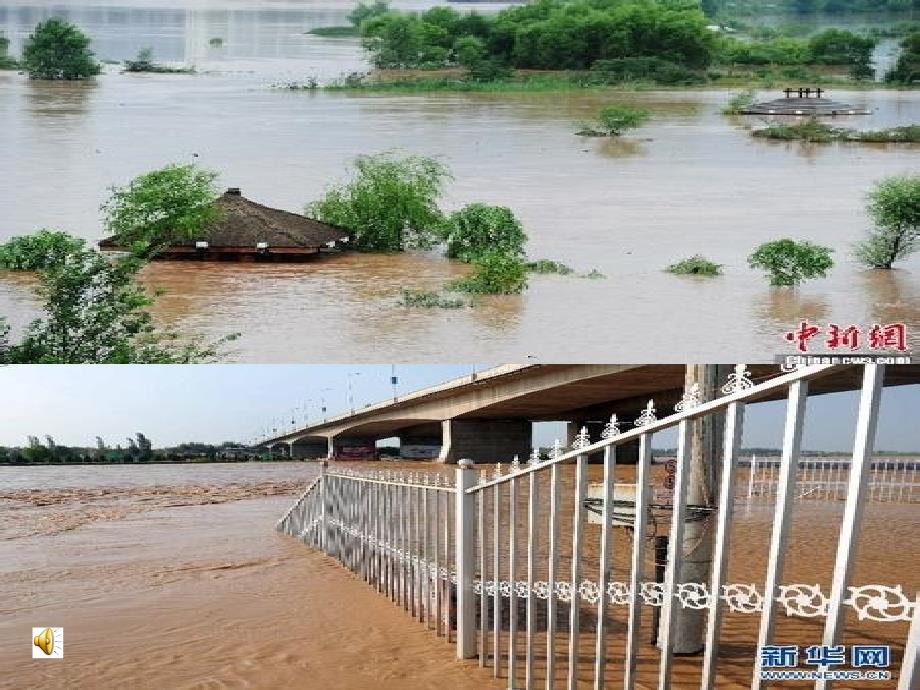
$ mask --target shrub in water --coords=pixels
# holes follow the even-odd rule
[[[698,254],[668,266],[667,271],[679,275],[693,275],[716,276],[721,275],[722,270],[722,265],[713,262]]]
[[[509,208],[478,203],[473,203],[466,206],[450,215],[445,226],[446,256],[466,262],[470,262],[485,254],[496,253],[514,257],[522,257],[527,237],[520,222]]]
[[[789,238],[765,243],[757,247],[747,260],[751,268],[760,268],[767,272],[771,286],[795,286],[809,279],[825,277],[827,272],[834,264],[830,256],[832,249],[805,241],[796,241]]]
[[[218,173],[190,164],[168,166],[136,177],[125,187],[111,187],[112,194],[102,207],[106,228],[126,246],[133,246],[142,254],[153,253],[178,239],[201,239],[206,237],[209,228],[221,215],[215,204],[218,195],[215,184]]]
[[[0,245],[0,268],[31,271],[42,270],[53,264],[59,264],[68,255],[83,248],[85,244],[84,240],[72,236],[64,232],[47,229],[43,229],[31,235],[15,237]]]
[[[538,259],[538,260],[526,263],[527,269],[530,273],[545,274],[550,274],[569,275],[575,272],[572,268],[560,262],[547,259]]]
[[[584,127],[578,134],[583,135],[619,136],[625,131],[639,127],[647,121],[651,116],[650,112],[644,108],[625,105],[613,105],[602,108],[599,112],[596,123]]]
[[[482,294],[519,294],[527,288],[527,265],[518,258],[501,254],[493,253],[478,257],[474,263],[474,271],[465,278],[454,281],[448,284],[447,289],[458,291]]]
[[[306,211],[308,216],[351,230],[355,235],[357,248],[368,251],[400,251],[410,248],[423,248],[432,246],[442,230],[444,219],[438,205],[444,182],[449,176],[447,168],[439,162],[431,158],[412,156],[401,158],[386,153],[359,157],[355,160],[353,177],[350,182],[332,187],[323,198],[308,205]]]
[[[59,18],[52,18],[38,24],[24,44],[21,64],[32,79],[55,80],[74,80],[85,79],[98,74],[101,70],[90,49],[90,39],[75,26]]]

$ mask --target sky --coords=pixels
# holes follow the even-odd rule
[[[25,446],[27,435],[52,436],[59,445],[94,446],[97,434],[113,446],[139,431],[151,438],[157,448],[187,441],[220,442],[227,440],[248,443],[272,426],[288,429],[293,418],[300,427],[306,417],[316,422],[325,403],[329,417],[349,410],[349,379],[355,408],[393,397],[392,364],[378,365],[270,365],[16,366],[0,367],[0,446]],[[803,447],[810,450],[846,450],[852,447],[857,395],[853,392],[815,397],[809,401]],[[876,449],[920,452],[920,435],[915,414],[920,405],[920,385],[884,389]],[[750,405],[746,416],[744,446],[778,447],[782,440],[784,404],[779,401]],[[399,395],[492,366],[487,364],[416,365],[395,365]],[[535,443],[545,446],[566,433],[560,423],[535,424]],[[656,447],[673,445],[673,433],[656,434]]]

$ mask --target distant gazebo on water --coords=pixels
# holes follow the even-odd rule
[[[790,88],[786,87],[783,91],[784,96],[770,101],[755,103],[741,110],[741,114],[762,115],[781,115],[817,117],[821,116],[856,115],[869,115],[872,111],[830,99],[826,95],[826,91],[819,87],[800,87]]]
[[[230,188],[214,202],[221,211],[220,218],[199,238],[190,238],[174,242],[155,258],[163,260],[281,261],[286,262],[304,261],[322,253],[337,251],[347,246],[352,238],[350,231],[293,213],[261,205],[243,197],[239,188]],[[99,242],[100,249],[107,251],[128,251],[114,235]]]

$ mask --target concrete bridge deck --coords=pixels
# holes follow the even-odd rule
[[[508,364],[390,399],[267,440],[261,445],[281,449],[293,457],[318,458],[338,456],[348,448],[370,448],[379,439],[398,436],[404,446],[416,444],[439,447],[438,460],[452,463],[462,457],[485,462],[529,453],[534,421],[568,421],[570,438],[584,425],[596,436],[612,413],[629,425],[652,398],[661,416],[670,413],[683,394],[687,373],[687,365],[609,364]],[[859,388],[859,368],[843,367],[830,375],[813,382],[809,393],[813,395]],[[920,364],[888,367],[886,385],[920,384]],[[776,365],[748,365],[754,382],[781,374]]]

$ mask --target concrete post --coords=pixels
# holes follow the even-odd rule
[[[691,460],[687,503],[691,505],[713,505],[717,502],[722,459],[722,444],[724,433],[724,412],[706,416],[692,425]],[[682,566],[678,581],[708,583],[710,579],[714,545],[715,527],[711,519],[686,523],[684,534],[684,552]],[[674,650],[675,654],[696,654],[704,649],[706,611],[677,606],[674,612],[675,623]],[[720,388],[734,369],[734,365],[686,365],[685,389],[689,390],[695,384],[699,384],[702,403],[720,397]]]
[[[476,627],[473,585],[473,576],[475,553],[475,495],[466,493],[467,489],[475,486],[477,477],[473,461],[462,458],[456,471],[455,538],[456,552],[455,557],[457,576],[457,657],[461,659],[470,658],[476,656]]]

